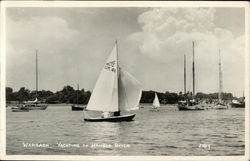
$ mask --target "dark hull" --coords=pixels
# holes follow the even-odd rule
[[[12,109],[12,112],[29,112],[29,110],[27,109]]]
[[[81,106],[73,105],[71,107],[72,111],[83,111],[85,107]]]
[[[101,117],[95,118],[84,118],[84,121],[95,122],[117,122],[128,121],[132,121],[136,114],[132,114],[130,115],[117,116],[106,118],[99,118]]]
[[[179,105],[177,106],[180,112],[181,111],[191,111],[204,110],[204,108],[195,107],[189,106],[185,106]]]
[[[245,108],[245,103],[238,104],[232,103],[231,102],[231,107],[234,108]]]
[[[225,110],[229,108],[227,108],[216,108],[216,110]]]

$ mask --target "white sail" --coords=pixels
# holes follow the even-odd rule
[[[24,103],[37,103],[38,101],[37,97],[34,101],[27,101]]]
[[[155,92],[155,97],[153,102],[153,106],[156,107],[160,107],[159,99],[158,98],[156,93]]]
[[[113,112],[118,111],[118,81],[117,77],[118,75],[117,52],[117,46],[115,45],[102,70],[96,83],[88,104],[87,107],[88,110],[100,111],[104,111]]]
[[[141,93],[142,89],[141,90],[141,85],[132,75],[125,71],[120,68],[119,72],[119,86],[118,84],[119,90],[119,110],[124,111],[134,110],[138,109],[139,102],[141,97]]]

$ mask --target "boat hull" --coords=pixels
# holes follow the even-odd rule
[[[12,112],[29,112],[29,109],[25,108],[20,108],[22,109],[18,108],[12,108]]]
[[[221,105],[213,107],[217,110],[225,110],[229,108],[225,105]]]
[[[231,107],[234,108],[245,108],[245,103],[241,103],[237,104],[235,103],[231,103]]]
[[[178,107],[179,111],[191,111],[204,110],[204,108],[201,108],[197,106],[189,106],[181,105],[176,106]]]
[[[29,110],[23,110],[17,109],[13,109],[12,112],[29,112]]]
[[[224,107],[220,108],[221,107],[215,109],[218,110],[226,110],[228,108],[222,108]]]
[[[95,122],[117,122],[128,121],[132,121],[136,114],[131,114],[129,115],[115,116],[107,118],[96,117],[94,118],[84,118],[84,121]]]
[[[47,104],[27,104],[24,106],[30,110],[46,110],[48,106]]]
[[[72,111],[82,111],[86,108],[83,106],[82,106],[72,105],[71,107]]]

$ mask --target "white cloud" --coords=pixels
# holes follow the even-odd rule
[[[27,46],[33,46],[34,48],[38,48],[49,47],[57,45],[66,45],[70,39],[76,35],[78,33],[74,30],[70,29],[66,21],[61,18],[54,16],[55,17],[35,18],[27,19],[23,19],[15,21],[10,18],[7,19],[7,39],[10,43],[8,44],[19,45],[15,47],[18,47],[23,48]]]
[[[68,27],[68,23],[64,19],[54,16],[50,17],[46,17],[42,18],[32,17],[29,19],[22,18],[18,19],[13,19],[7,16],[7,21],[6,26],[7,30],[6,34],[7,44],[6,54],[7,58],[7,63],[6,67],[8,72],[7,73],[7,86],[10,85],[16,90],[20,89],[20,85],[31,89],[35,89],[35,50],[38,49],[39,59],[39,79],[44,80],[46,74],[46,80],[53,82],[58,78],[65,77],[65,71],[61,69],[69,70],[66,68],[67,64],[71,64],[70,51],[74,50],[75,47],[78,43],[73,40],[78,36],[78,32]],[[50,89],[51,84],[47,81],[40,81],[39,85],[40,89]],[[58,88],[62,88],[63,85],[59,85],[57,82]]]
[[[218,68],[218,51],[221,50],[223,70],[224,74],[224,90],[230,92],[239,93],[242,88],[243,91],[244,63],[244,36],[234,37],[233,33],[228,29],[216,27],[214,23],[214,17],[217,11],[213,8],[154,8],[145,12],[138,17],[138,22],[141,26],[142,31],[131,34],[127,39],[138,43],[141,54],[146,55],[154,59],[170,64],[177,60],[183,60],[183,54],[187,54],[188,61],[191,65],[192,49],[192,41],[195,41],[195,55],[197,71],[197,76],[196,78],[198,81],[197,85],[198,91],[209,92],[213,92],[217,91],[218,85],[217,86]],[[183,64],[173,64],[173,66],[182,68]],[[171,69],[166,69],[166,72],[172,73]]]

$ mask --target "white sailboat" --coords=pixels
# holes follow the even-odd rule
[[[36,49],[36,72],[35,70],[36,78],[36,96],[35,100],[31,101],[26,101],[22,103],[24,104],[19,104],[18,107],[19,110],[13,111],[15,112],[19,112],[23,110],[25,111],[32,110],[47,110],[45,109],[49,106],[47,104],[41,103],[38,99],[38,58],[37,54],[38,52]]]
[[[223,84],[222,79],[221,63],[220,51],[219,49],[219,88],[218,97],[218,101],[216,105],[215,104],[215,109],[228,109],[228,107],[222,100],[222,87],[223,89],[222,84]]]
[[[24,102],[24,106],[30,110],[45,110],[48,106],[47,104],[41,103],[38,99],[38,53],[37,55],[38,51],[36,49],[36,97],[34,101],[30,101]]]
[[[117,41],[114,47],[103,68],[96,83],[87,106],[86,111],[84,111],[84,121],[110,121],[114,122],[119,121],[131,121],[135,116],[135,114],[131,114],[121,115],[121,111],[128,111],[138,109],[139,102],[141,97],[141,91],[142,93],[141,85],[134,77],[127,72],[121,69],[118,64],[118,52]],[[102,116],[96,117],[88,117],[87,115],[87,111],[95,111],[99,111],[103,112]]]
[[[160,103],[157,95],[155,92],[155,97],[154,98],[152,106],[153,104],[152,109],[151,111],[159,111]]]

